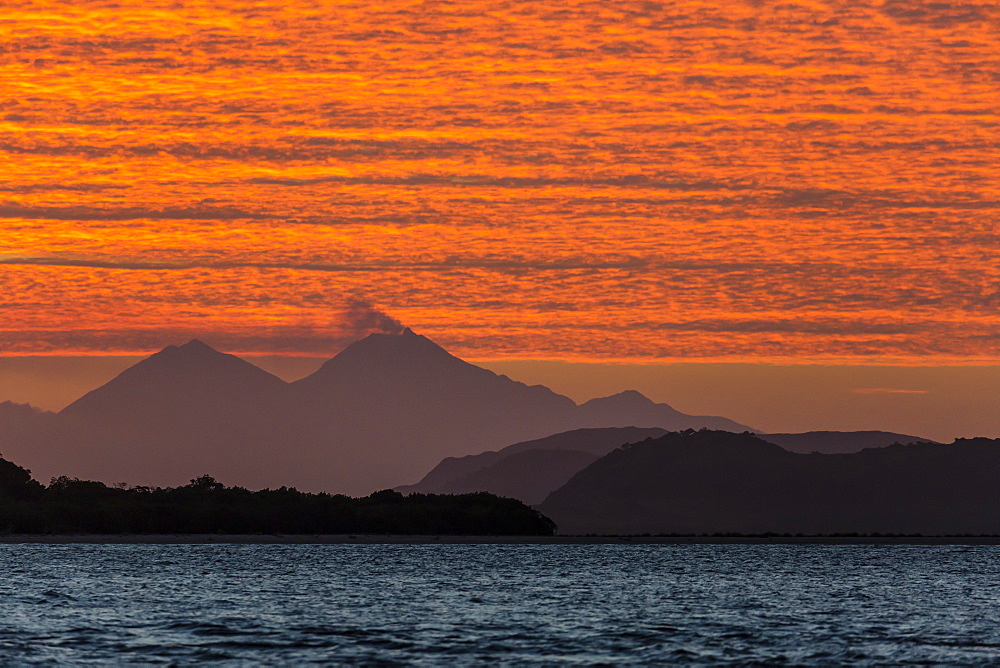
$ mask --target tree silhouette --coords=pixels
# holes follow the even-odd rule
[[[0,499],[11,499],[0,505],[0,529],[10,533],[229,533],[233,534],[294,533],[338,534],[349,533],[414,534],[553,535],[554,523],[517,500],[486,494],[450,495],[403,495],[392,490],[383,490],[359,499],[338,495],[305,493],[286,487],[253,492],[241,487],[227,487],[208,474],[193,479],[187,486],[167,488],[116,486],[64,476],[53,478],[47,488],[32,480],[28,471],[0,458]]]

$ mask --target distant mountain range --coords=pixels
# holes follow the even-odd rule
[[[623,445],[666,435],[668,430],[660,428],[625,427],[621,428],[578,429],[530,441],[514,444],[502,449],[458,458],[445,458],[417,484],[395,487],[401,493],[416,492],[442,494],[460,494],[482,491],[515,498],[531,505],[538,504],[585,468]],[[919,437],[876,431],[844,432],[817,431],[797,434],[759,434],[760,438],[791,452],[837,454],[857,452],[867,448],[885,447],[895,443],[933,442]]]
[[[407,329],[401,334],[373,334],[349,346],[308,378],[289,384],[235,356],[224,354],[197,340],[163,349],[55,414],[7,403],[0,405],[0,453],[30,468],[38,478],[66,475],[105,481],[174,487],[207,472],[224,482],[256,489],[285,485],[307,490],[361,495],[421,476],[444,457],[466,455],[584,427],[658,427],[668,429],[705,428],[744,431],[750,428],[722,417],[686,415],[632,391],[579,404],[542,386],[528,386],[458,359],[428,339]],[[567,471],[585,460],[575,455]]]
[[[730,533],[849,534],[1000,535],[1000,439],[960,439],[949,445],[922,443],[873,448],[850,454],[802,454],[789,452],[752,434],[711,431],[675,432],[615,450],[585,468],[536,507],[557,523],[561,534],[703,534]]]
[[[450,494],[465,493],[459,490],[472,489],[478,491],[493,490],[496,495],[513,497],[529,504],[539,504],[548,494],[561,486],[580,470],[623,444],[668,433],[662,428],[612,427],[578,429],[511,445],[499,450],[461,457],[450,457],[443,460],[418,483],[394,488],[403,494],[412,492]]]

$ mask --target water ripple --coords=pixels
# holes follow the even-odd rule
[[[0,655],[7,664],[145,663],[484,663],[751,663],[817,665],[836,663],[994,663],[1000,660],[1000,588],[994,576],[999,547],[712,545],[0,545],[4,623],[0,628]]]

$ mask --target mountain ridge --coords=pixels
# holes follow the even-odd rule
[[[58,414],[83,416],[108,404],[129,404],[139,401],[155,400],[165,389],[196,393],[199,399],[207,399],[219,391],[247,394],[247,388],[257,393],[263,389],[278,392],[287,385],[283,380],[234,355],[219,352],[196,338],[180,346],[170,345],[130,367],[105,384],[87,393],[61,410]]]
[[[793,534],[884,533],[941,535],[1000,534],[1000,506],[996,502],[1000,479],[1000,439],[958,439],[952,444],[926,443],[898,444],[847,454],[805,454],[789,452],[752,434],[706,431],[677,432],[618,449],[585,468],[536,507],[559,525],[560,533],[641,534],[789,533]]]
[[[123,480],[158,486],[178,485],[210,469],[242,486],[294,485],[307,490],[365,494],[414,478],[448,456],[472,454],[585,426],[611,426],[631,422],[634,415],[672,421],[687,419],[686,426],[704,426],[704,418],[687,417],[665,404],[657,404],[633,391],[580,405],[542,385],[527,385],[460,359],[426,337],[405,328],[400,334],[373,334],[357,340],[305,378],[290,384],[238,357],[220,352],[198,339],[165,347],[70,404],[53,417],[16,419],[17,427],[0,428],[0,448],[42,475],[64,474],[114,483]],[[723,418],[715,418],[739,430],[748,428]]]
[[[591,462],[569,456],[558,458],[553,455],[533,461],[524,458],[518,459],[516,455],[532,451],[583,451],[597,458],[605,456],[617,448],[670,433],[666,428],[611,427],[577,429],[526,442],[516,443],[499,450],[456,458],[444,458],[417,483],[393,488],[402,493],[464,493],[468,491],[481,491],[500,494],[519,489],[523,495],[515,498],[530,504],[539,503]],[[817,431],[798,434],[780,433],[775,434],[757,433],[760,439],[790,452],[836,454],[859,452],[866,448],[885,447],[895,443],[934,442],[927,439],[889,432],[871,431],[849,432]],[[522,482],[531,479],[533,484]]]

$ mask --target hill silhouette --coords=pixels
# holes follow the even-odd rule
[[[556,450],[536,449],[512,454],[473,472],[449,481],[438,488],[437,494],[460,494],[483,492],[516,499],[530,505],[539,504],[553,490],[558,489],[578,472],[599,458],[595,455],[577,450]]]
[[[1000,439],[960,439],[949,445],[926,443],[890,446],[837,455],[792,453],[753,435],[716,431],[689,431],[670,434],[617,449],[576,474],[568,483],[551,494],[538,508],[557,523],[561,533],[640,534],[788,533],[793,534],[922,534],[927,535],[1000,534]]]
[[[627,423],[634,414],[659,414],[672,425],[684,415],[663,404],[654,404],[637,393],[626,393],[606,402],[580,406],[542,386],[529,386],[458,359],[434,343],[408,329],[399,334],[374,334],[355,342],[308,377],[290,385],[233,355],[226,355],[197,340],[163,349],[67,407],[59,413],[25,416],[13,409],[0,412],[19,416],[0,428],[0,449],[45,477],[64,474],[111,483],[126,480],[157,486],[179,485],[199,471],[212,470],[242,486],[257,488],[288,484],[310,491],[331,491],[359,495],[416,478],[446,457],[476,453],[598,422]],[[686,426],[696,427],[720,418],[690,417]]]
[[[854,453],[869,448],[880,448],[899,443],[936,443],[928,439],[909,435],[879,431],[860,431],[850,432],[828,431],[812,431],[801,433],[775,433],[761,434],[761,438],[792,452],[807,454],[815,452],[826,454],[843,454]]]
[[[663,436],[668,430],[660,428],[627,427],[572,430],[540,439],[514,444],[500,450],[443,460],[418,483],[394,488],[400,492],[445,493],[464,493],[479,491],[511,496],[531,505],[537,504],[593,461],[628,443]],[[818,432],[771,434],[757,434],[761,439],[779,445],[786,450],[805,453],[820,452],[829,454],[855,452],[870,447],[884,447],[894,443],[931,442],[925,439],[886,432],[866,431],[862,432]],[[539,452],[535,457],[525,456],[530,452]]]
[[[664,434],[666,430],[659,428],[609,427],[576,429],[510,445],[498,451],[489,451],[473,455],[445,458],[416,484],[395,487],[401,493],[453,493],[480,485],[475,491],[502,490],[527,503],[538,503],[551,491],[558,488],[577,472],[593,461],[626,443]],[[532,482],[526,497],[511,493],[520,487],[525,476],[531,476]],[[551,453],[564,452],[571,453],[564,458],[552,453],[538,458],[513,456],[536,451]],[[509,458],[514,461],[501,466],[496,466]]]

